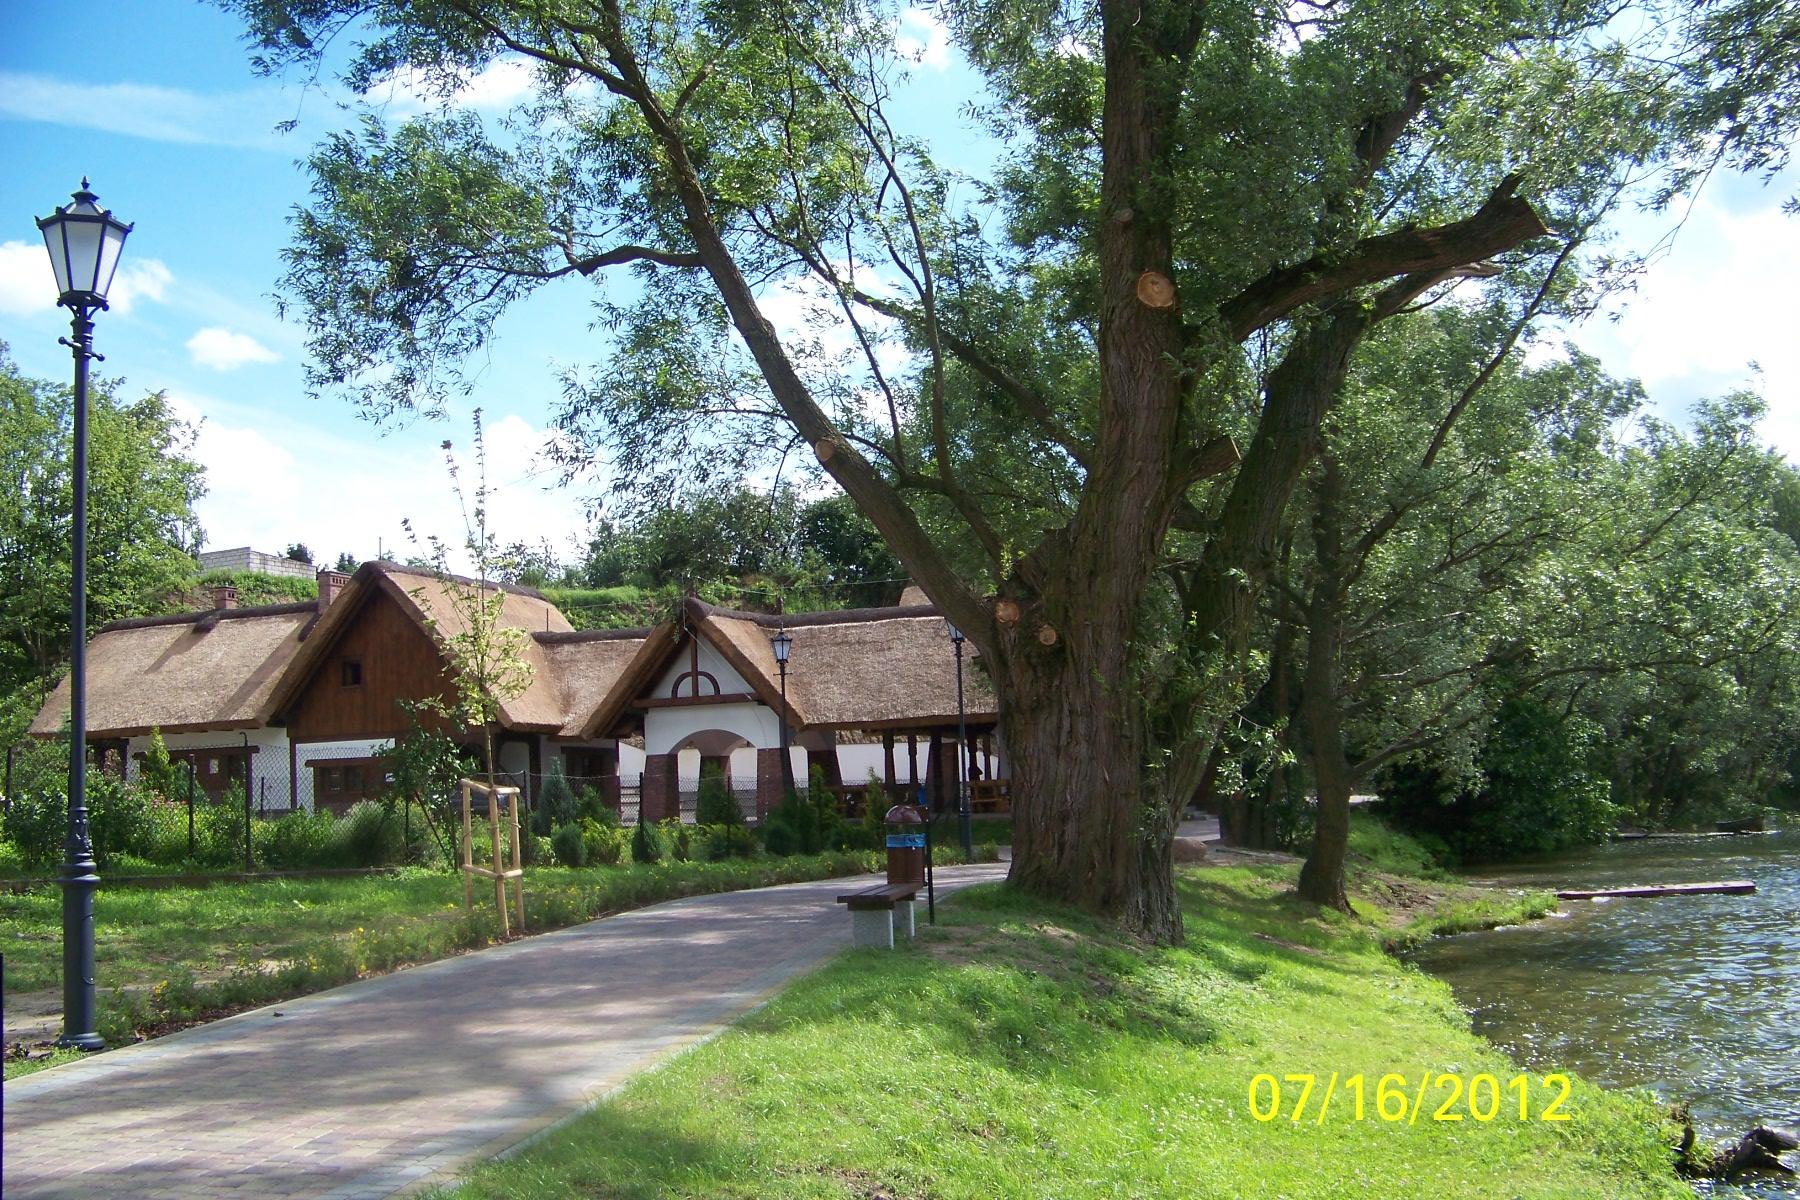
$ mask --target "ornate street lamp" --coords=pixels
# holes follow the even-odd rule
[[[85,799],[86,719],[85,639],[88,363],[104,358],[92,349],[93,313],[107,308],[107,297],[126,238],[133,228],[98,207],[85,177],[70,203],[37,222],[48,249],[59,292],[59,305],[70,308],[72,337],[59,340],[71,349],[74,361],[72,573],[68,828],[63,869],[63,1032],[57,1045],[88,1050],[104,1049],[104,1041],[96,1031],[95,957],[93,935],[93,894],[99,882],[89,832]]]
[[[958,810],[961,839],[966,860],[972,860],[972,837],[969,790],[967,780],[967,763],[965,759],[968,749],[964,695],[963,662],[965,635],[954,623],[946,621],[947,631],[955,649],[958,711],[958,737],[957,760],[958,784]]]
[[[786,686],[787,668],[793,640],[784,627],[779,627],[771,642],[779,673],[782,705],[780,716],[780,750],[784,797],[792,797],[795,793],[789,739],[788,707]]]

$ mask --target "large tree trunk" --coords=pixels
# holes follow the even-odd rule
[[[1013,784],[1013,860],[1009,881],[1029,892],[1116,918],[1136,935],[1158,942],[1178,942],[1183,934],[1172,882],[1173,809],[1146,794],[1141,706],[1129,692],[1129,678],[1107,664],[1123,658],[1103,644],[1085,645],[1079,636],[1050,650],[1018,648],[1000,667],[1009,684],[1001,717]]]
[[[1300,875],[1298,889],[1301,898],[1349,913],[1344,877],[1349,827],[1349,799],[1353,780],[1343,741],[1340,700],[1344,594],[1342,548],[1342,481],[1336,463],[1326,454],[1321,457],[1313,526],[1317,569],[1308,610],[1308,659],[1303,681],[1300,708],[1306,746],[1318,796],[1314,842]]]

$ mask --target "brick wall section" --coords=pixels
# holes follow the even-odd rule
[[[640,820],[647,822],[664,820],[679,813],[678,780],[677,776],[678,762],[676,755],[650,755],[645,759],[641,795]]]
[[[781,768],[781,751],[777,749],[757,749],[756,808],[759,821],[781,804],[783,784]]]

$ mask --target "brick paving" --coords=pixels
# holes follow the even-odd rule
[[[855,881],[839,879],[676,901],[308,996],[13,1081],[5,1086],[2,1190],[7,1200],[228,1197],[238,1200],[340,1200],[408,1194],[451,1181],[458,1171],[554,1125],[668,1054],[702,1039],[757,1005],[783,983],[849,945],[850,920],[832,898]],[[1005,863],[941,870],[938,893],[1004,876]]]

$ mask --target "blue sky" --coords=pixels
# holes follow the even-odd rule
[[[70,369],[42,244],[31,220],[63,202],[85,173],[104,204],[135,224],[112,311],[101,316],[98,337],[106,374],[125,377],[130,391],[165,389],[202,430],[200,448],[212,489],[199,512],[211,546],[253,545],[274,551],[301,540],[324,558],[405,544],[401,520],[450,538],[460,530],[437,445],[446,437],[467,445],[467,415],[401,430],[375,430],[342,401],[312,401],[302,387],[302,331],[277,318],[271,295],[281,271],[289,211],[306,197],[306,179],[297,162],[320,137],[349,120],[332,93],[254,77],[234,20],[192,0],[111,0],[80,5],[79,34],[71,35],[66,4],[9,4],[0,9],[0,338],[27,374],[62,380]],[[1800,341],[1792,297],[1800,274],[1800,219],[1780,214],[1779,201],[1800,188],[1794,175],[1764,187],[1758,180],[1722,179],[1701,199],[1669,252],[1613,321],[1594,321],[1575,336],[1619,374],[1640,376],[1670,411],[1745,382],[1756,359],[1773,412],[1766,431],[1791,457],[1800,456]],[[581,489],[559,489],[535,457],[558,392],[556,368],[593,359],[587,284],[571,281],[548,288],[502,320],[472,401],[487,413],[497,527],[503,536],[569,545],[585,526]],[[973,167],[987,154],[953,113],[972,87],[971,76],[927,13],[912,9],[902,20],[903,37],[919,62],[905,112],[912,127],[932,133],[939,159]],[[459,103],[496,114],[529,83],[529,73],[503,65],[472,82]],[[1670,222],[1635,218],[1621,233],[1629,244],[1651,245]],[[398,89],[385,102],[392,118],[418,110],[416,100]],[[797,320],[800,300],[790,296],[776,307]],[[298,119],[297,131],[278,135],[275,124]]]

